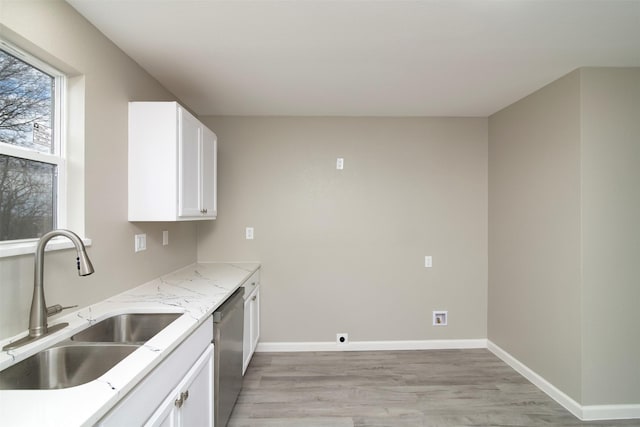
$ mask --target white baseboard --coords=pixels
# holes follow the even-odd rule
[[[463,340],[455,340],[389,341],[352,341],[346,344],[338,344],[334,342],[260,342],[255,350],[258,352],[300,352],[323,351],[374,351],[397,350],[420,350],[443,349],[464,349],[487,348],[487,339],[465,339]]]
[[[640,419],[640,404],[624,404],[622,405],[612,404],[610,405],[587,405],[582,407],[582,420],[589,421],[604,420],[627,419]]]
[[[494,354],[535,385],[550,397],[561,405],[578,418],[582,420],[582,406],[577,402],[532,370],[518,360],[507,352],[492,342],[488,340],[487,345],[488,350]]]
[[[550,397],[582,421],[626,419],[631,419],[640,418],[640,404],[616,405],[581,405],[514,357],[504,350],[489,340],[487,340],[487,348],[494,354],[535,385]]]

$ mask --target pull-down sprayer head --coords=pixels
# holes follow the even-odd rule
[[[84,245],[81,247],[77,249],[77,267],[79,276],[86,276],[90,275],[95,272],[92,264],[86,252]]]

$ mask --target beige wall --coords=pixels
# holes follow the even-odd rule
[[[203,120],[219,137],[219,211],[217,221],[198,225],[198,259],[203,260],[257,260],[262,262],[262,342],[335,341],[335,333],[348,332],[351,341],[486,338],[487,119],[297,118],[230,118],[210,117]],[[449,310],[449,327],[431,327],[431,312],[435,309]],[[255,227],[255,241],[244,240],[245,226]],[[424,269],[424,255],[433,255],[434,268]],[[335,170],[337,157],[345,158],[344,171]]]
[[[0,1],[0,35],[9,38],[25,49],[54,61],[56,65],[76,76],[75,108],[84,102],[84,123],[71,123],[71,134],[83,139],[85,179],[84,186],[85,224],[86,236],[94,241],[89,253],[96,270],[94,275],[80,279],[74,270],[75,252],[68,250],[48,254],[45,267],[45,291],[48,304],[60,303],[64,305],[78,304],[82,306],[95,302],[195,261],[196,257],[196,224],[156,224],[127,222],[127,103],[131,100],[175,100],[170,94],[64,2],[56,0],[34,1],[30,0],[4,1]],[[0,259],[0,339],[26,331],[33,284],[33,255]],[[133,235],[141,232],[147,233],[148,251],[136,254],[133,250]],[[161,230],[170,230],[170,246],[161,246]],[[82,118],[82,111],[75,110],[73,115]],[[71,217],[78,217],[76,208]],[[74,223],[82,227],[81,220]]]
[[[633,404],[640,402],[640,343],[638,337],[640,289],[639,285],[640,195],[638,191],[640,144],[640,69],[608,69],[586,68],[572,73],[494,115],[489,118],[489,239],[488,338],[582,405]]]
[[[583,404],[640,404],[640,312],[638,305],[640,298],[640,68],[630,69],[585,69],[581,71],[582,144],[581,148],[583,253]]]
[[[580,74],[574,72],[493,115],[489,119],[489,233],[488,338],[577,401],[581,401],[581,376],[580,225]]]

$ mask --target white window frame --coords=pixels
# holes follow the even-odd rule
[[[40,152],[30,149],[0,142],[0,154],[56,165],[57,169],[56,186],[56,221],[54,228],[67,228],[67,198],[66,135],[66,119],[67,115],[66,104],[66,84],[67,76],[57,69],[4,40],[0,39],[0,48],[15,57],[49,75],[55,79],[54,90],[54,107],[52,128],[53,148],[54,154]],[[0,258],[24,254],[34,253],[39,238],[5,241],[0,241]],[[62,249],[73,246],[66,239],[62,240],[53,239],[47,246],[47,250]],[[89,244],[89,240],[84,241]]]

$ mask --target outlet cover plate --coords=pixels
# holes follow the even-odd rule
[[[433,311],[433,326],[447,326],[448,318],[448,312],[446,311]]]
[[[336,343],[339,345],[344,345],[348,344],[348,334],[346,333],[340,333],[336,334]]]
[[[432,256],[425,256],[425,268],[432,268],[433,266],[433,260]]]
[[[146,250],[146,234],[136,234],[134,237],[135,248],[135,252],[138,252]]]

